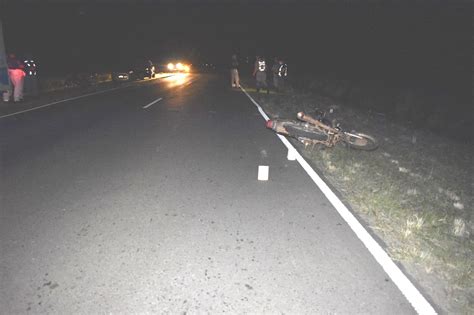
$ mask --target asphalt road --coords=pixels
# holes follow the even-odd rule
[[[227,78],[195,74],[182,79],[166,78],[62,103],[38,110],[0,119],[1,159],[1,270],[0,310],[1,314],[210,313],[282,313],[407,314],[415,311],[297,163],[286,160],[286,149],[272,132],[265,129],[263,119],[244,94],[227,88]],[[268,182],[257,181],[257,165],[270,165],[270,178]]]

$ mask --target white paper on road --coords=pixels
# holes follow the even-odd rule
[[[258,168],[258,180],[261,181],[267,181],[269,177],[269,166],[265,166],[261,165]]]

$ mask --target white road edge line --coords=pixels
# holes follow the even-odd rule
[[[6,115],[0,116],[0,119],[4,118],[21,114],[27,112],[36,110],[54,105],[61,103],[86,97],[93,95],[100,94],[120,89],[130,87],[128,86],[124,86],[126,87],[121,87],[113,88],[105,90],[89,93],[66,99],[61,100],[46,104],[28,109],[12,113]]]
[[[156,103],[162,100],[161,96],[160,98],[159,98],[148,104],[142,107],[144,109],[146,109]]]
[[[413,307],[418,314],[438,314],[433,307],[405,275],[384,250],[369,233],[336,195],[314,170],[304,159],[299,152],[296,151],[296,159],[310,177],[315,183],[361,241],[395,284]],[[270,119],[262,108],[248,93],[243,87],[240,88],[253,103],[266,121]],[[282,135],[277,135],[287,148],[296,150],[292,144]]]

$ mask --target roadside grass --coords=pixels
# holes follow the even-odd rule
[[[68,79],[61,77],[50,77],[44,79],[40,81],[40,88],[42,92],[50,92],[79,87],[79,84],[74,84],[68,83]],[[112,80],[112,75],[109,73],[99,73],[101,74],[96,74],[90,78],[90,82],[91,86],[97,85],[102,83],[111,82]]]
[[[298,110],[311,114],[317,109],[336,108],[336,117],[343,122],[341,126],[375,135],[381,146],[375,151],[369,152],[350,150],[341,145],[331,148],[304,147],[301,143],[293,141],[305,158],[317,168],[340,193],[353,210],[384,243],[390,256],[402,264],[407,271],[421,286],[444,312],[474,314],[474,224],[472,215],[473,203],[473,169],[472,165],[473,147],[468,144],[458,143],[412,126],[394,123],[383,115],[341,104],[329,98],[291,91],[285,95],[255,95],[270,117],[295,119]]]

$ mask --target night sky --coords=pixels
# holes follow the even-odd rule
[[[210,62],[224,65],[234,51],[242,57],[263,54],[269,58],[276,56],[284,56],[294,73],[307,72],[341,78],[371,79],[388,78],[433,84],[469,84],[472,65],[472,14],[470,2],[464,1],[247,1],[240,2],[198,1],[103,1],[99,2],[59,1],[25,2],[4,0],[0,13],[4,28],[7,50],[22,54],[31,53],[38,61],[44,74],[59,74],[82,70],[102,71],[148,57],[156,62],[164,62],[170,58],[185,58],[194,63]]]

